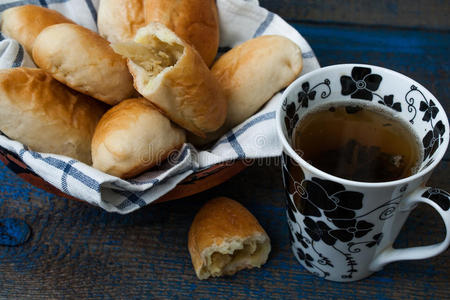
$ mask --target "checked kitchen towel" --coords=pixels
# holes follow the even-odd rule
[[[58,155],[33,152],[20,143],[0,134],[0,147],[17,155],[28,167],[45,180],[65,193],[98,206],[110,212],[129,213],[154,201],[168,192],[189,175],[218,163],[239,159],[250,159],[279,156],[282,149],[276,135],[275,118],[275,110],[281,99],[281,93],[278,93],[256,114],[219,139],[210,149],[199,151],[189,144],[185,144],[181,150],[172,154],[166,162],[156,170],[151,170],[132,180],[123,180],[106,174],[71,158]],[[220,52],[224,52],[245,41],[261,35],[276,34],[288,37],[301,47],[304,60],[303,74],[319,68],[318,62],[311,48],[298,32],[278,16],[259,6],[258,0],[217,0],[220,20]],[[15,6],[27,4],[41,5],[57,10],[79,24],[96,31],[96,19],[99,0],[0,0],[0,11]],[[0,36],[0,68],[11,68],[23,66],[34,67],[31,58],[17,42],[4,36]]]

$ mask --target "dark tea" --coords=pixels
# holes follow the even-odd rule
[[[329,174],[346,179],[365,182],[382,182],[396,180],[407,177],[416,172],[421,160],[422,153],[417,138],[410,127],[402,121],[396,120],[386,113],[365,106],[353,105],[344,105],[334,104],[308,114],[298,122],[293,134],[293,142],[296,152],[300,153],[302,158],[317,168]]]

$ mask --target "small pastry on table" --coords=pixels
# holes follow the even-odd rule
[[[260,267],[267,261],[269,253],[271,249],[270,240],[267,234],[253,215],[244,207],[239,203],[229,198],[223,197],[218,197],[206,203],[200,210],[195,217],[188,234],[188,246],[192,261],[196,274],[199,279],[206,279],[211,276],[216,277],[226,275],[232,275],[243,269],[249,268]]]

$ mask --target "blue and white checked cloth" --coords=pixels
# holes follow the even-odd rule
[[[154,201],[171,190],[180,182],[192,173],[222,162],[238,159],[249,159],[280,156],[282,149],[276,134],[275,119],[275,110],[280,101],[281,95],[279,92],[255,115],[226,134],[211,148],[206,151],[197,151],[191,144],[185,144],[180,152],[175,157],[171,157],[171,164],[166,163],[157,170],[150,171],[132,180],[123,180],[106,174],[71,158],[58,155],[33,152],[19,142],[11,140],[0,134],[0,146],[17,154],[36,173],[51,184],[66,193],[109,211],[124,214],[129,213]],[[319,68],[318,62],[311,48],[298,32],[278,16],[260,7],[257,0],[217,0],[220,20],[220,46],[222,52],[256,36],[271,34],[278,34],[288,37],[301,47],[304,60],[303,74]],[[97,30],[96,22],[99,0],[0,0],[0,11],[17,5],[32,4],[45,6],[59,11],[79,24],[95,31]],[[10,68],[22,66],[35,67],[30,57],[16,41],[0,35],[0,68]]]

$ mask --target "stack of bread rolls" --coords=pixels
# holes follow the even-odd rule
[[[25,144],[33,150],[70,156],[109,174],[126,179],[133,177],[163,162],[172,151],[179,150],[187,139],[196,145],[204,145],[214,140],[255,113],[277,92],[292,82],[301,73],[302,61],[300,48],[288,39],[281,36],[268,36],[252,39],[233,49],[214,62],[219,47],[219,20],[215,0],[101,0],[98,13],[98,33],[78,25],[58,12],[30,4],[4,10],[1,20],[1,30],[3,34],[20,42],[40,69],[17,68],[0,71],[0,130],[6,135]]]
[[[200,147],[213,141],[254,114],[277,92],[291,83],[302,71],[302,58],[300,48],[286,37],[272,35],[254,38],[232,49],[215,61],[219,44],[219,19],[215,0],[100,0],[98,15],[99,34],[76,24],[56,11],[33,5],[14,7],[4,11],[1,20],[1,30],[3,34],[20,42],[39,68],[20,68],[0,70],[0,130],[12,139],[22,142],[32,150],[69,156],[111,175],[126,179],[134,177],[164,161],[172,152],[180,149],[187,140]],[[232,275],[242,269],[259,267],[266,262],[270,251],[270,239],[255,217],[236,201],[222,197],[208,202],[198,213],[189,231],[188,247],[197,276],[202,280],[212,276]]]

